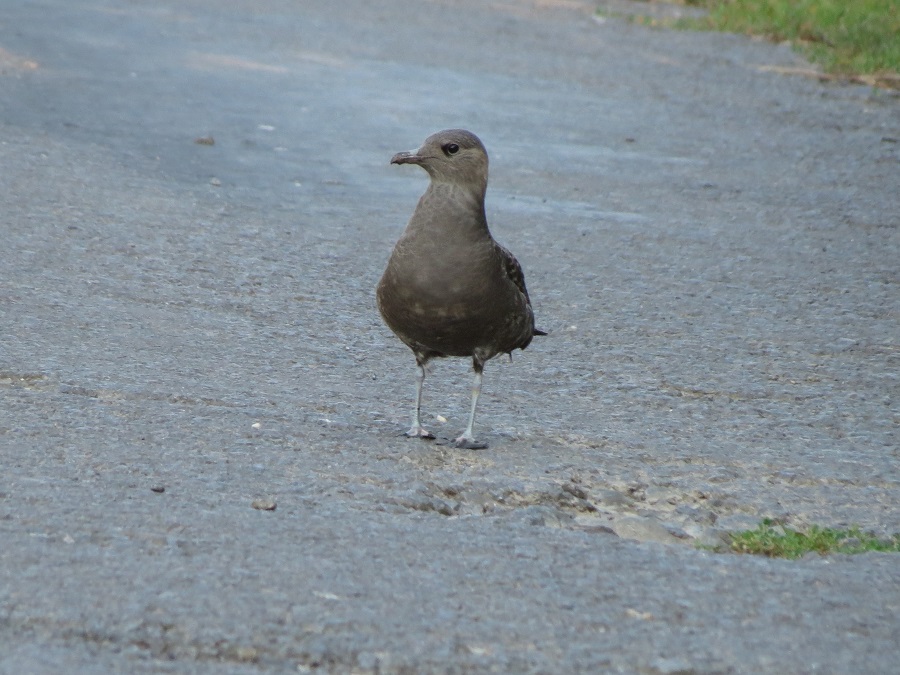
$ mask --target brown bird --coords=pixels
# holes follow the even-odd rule
[[[547,335],[536,328],[521,266],[513,255],[491,237],[483,207],[488,178],[488,157],[482,142],[468,130],[444,130],[428,137],[418,150],[394,154],[391,164],[418,164],[430,175],[430,182],[392,253],[377,289],[377,305],[388,327],[413,351],[417,364],[417,385],[413,423],[406,436],[433,439],[433,435],[422,426],[420,415],[422,391],[428,361],[436,357],[471,357],[475,374],[468,427],[455,441],[456,447],[476,449],[488,446],[474,438],[473,429],[485,362],[499,354],[527,348],[534,335]]]

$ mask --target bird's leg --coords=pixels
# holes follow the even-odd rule
[[[413,413],[413,420],[411,428],[404,434],[409,437],[417,437],[425,439],[433,439],[436,437],[421,425],[420,414],[423,385],[425,377],[425,367],[426,361],[417,358],[417,378],[415,407]]]
[[[455,440],[455,446],[460,448],[473,449],[484,449],[488,445],[484,442],[478,441],[474,438],[473,429],[477,404],[481,391],[484,364],[476,357],[473,361],[473,368],[475,372],[471,398],[471,409],[467,428],[463,434]]]

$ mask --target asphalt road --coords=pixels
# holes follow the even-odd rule
[[[784,74],[802,63],[788,48],[735,36],[658,31],[595,16],[591,4],[572,1],[399,1],[7,0],[0,13],[0,673],[594,673],[884,673],[894,671],[900,635],[900,565],[895,554],[870,554],[785,561],[714,553],[696,547],[773,516],[794,527],[858,525],[881,535],[900,531],[900,233],[900,100],[896,94]],[[445,127],[468,127],[484,140],[493,162],[487,209],[493,232],[522,262],[540,326],[551,333],[524,352],[488,363],[477,429],[491,447],[477,453],[404,438],[414,386],[413,357],[383,325],[374,306],[373,288],[427,178],[421,171],[388,165],[391,156]],[[447,437],[462,431],[468,408],[469,363],[439,362],[426,383],[425,419]]]

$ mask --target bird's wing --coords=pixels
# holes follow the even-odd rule
[[[513,282],[525,297],[528,304],[530,305],[530,299],[525,285],[524,274],[521,265],[512,253],[500,244],[496,244],[500,255],[504,269],[508,278]]]
[[[508,278],[516,285],[519,290],[525,297],[527,304],[530,308],[531,304],[524,279],[524,274],[520,264],[513,254],[501,245],[497,244],[498,251],[501,257],[505,272]],[[533,335],[538,336],[546,336],[548,333],[542,330],[532,327]]]

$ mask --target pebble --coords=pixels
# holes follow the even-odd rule
[[[729,537],[727,532],[718,528],[708,526],[688,523],[684,526],[684,530],[689,536],[693,538],[696,545],[707,547],[716,548],[726,546],[729,542]]]
[[[626,539],[667,544],[679,543],[680,539],[655,518],[626,515],[615,519],[611,525],[614,532],[620,537]]]
[[[653,486],[648,486],[644,492],[644,500],[651,505],[663,505],[663,503],[673,504],[678,499],[670,489]]]
[[[650,666],[642,668],[639,672],[649,675],[697,675],[698,671],[687,660],[679,658],[660,658],[653,662]]]
[[[252,662],[257,660],[259,656],[257,649],[251,646],[241,646],[236,648],[235,652],[235,656],[238,661],[247,662]]]
[[[603,489],[591,493],[591,499],[598,505],[608,507],[629,507],[633,505],[634,501],[629,496],[615,490]]]
[[[276,510],[277,504],[273,499],[267,498],[261,498],[253,501],[251,505],[253,509],[261,510],[272,511]]]
[[[573,516],[560,509],[542,505],[535,505],[516,509],[512,517],[515,519],[521,519],[533,526],[564,528],[572,527],[574,523]]]

